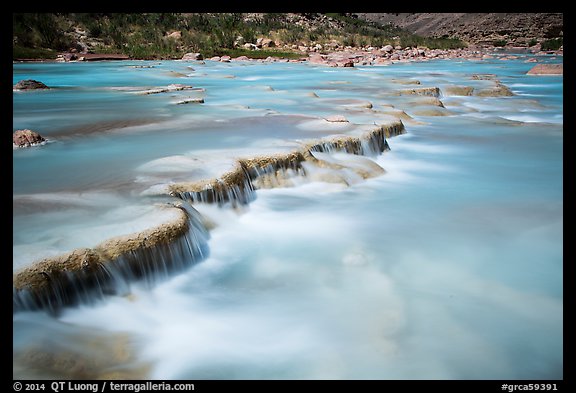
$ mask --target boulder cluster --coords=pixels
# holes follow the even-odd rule
[[[276,57],[268,57],[259,61],[265,62],[282,61],[301,62],[308,61],[312,64],[326,65],[333,67],[353,67],[357,65],[384,65],[396,62],[421,61],[436,59],[452,59],[456,58],[480,60],[485,59],[492,59],[498,56],[496,52],[479,47],[474,47],[462,49],[431,49],[424,47],[406,47],[387,45],[380,47],[368,47],[354,48],[349,46],[343,47],[336,45],[324,45],[316,44],[312,46],[301,46],[296,48],[302,55],[297,59],[284,59]],[[211,57],[207,60],[224,62],[250,60],[246,55],[233,58],[227,55]],[[185,61],[204,60],[202,53],[186,53],[181,59]],[[512,54],[498,57],[503,60],[518,58]]]

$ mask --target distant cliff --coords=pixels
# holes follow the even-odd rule
[[[541,43],[552,40],[558,40],[560,43],[563,36],[563,13],[558,13],[360,13],[356,14],[359,19],[375,22],[385,25],[391,25],[405,29],[412,33],[426,37],[449,37],[458,38],[470,44],[482,44],[493,45],[494,43],[518,46],[532,46],[536,43]]]

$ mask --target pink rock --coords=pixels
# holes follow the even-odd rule
[[[312,64],[326,64],[325,56],[322,55],[317,53],[310,53],[309,58],[309,62]]]

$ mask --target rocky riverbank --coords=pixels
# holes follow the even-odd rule
[[[563,48],[553,51],[542,51],[538,45],[531,48],[512,47],[506,48],[497,48],[482,46],[477,46],[461,49],[431,49],[424,47],[404,47],[387,45],[380,47],[363,47],[359,48],[334,46],[326,48],[319,44],[309,47],[300,47],[295,51],[291,48],[286,48],[301,56],[294,58],[281,57],[282,51],[279,56],[269,56],[263,59],[256,56],[250,56],[250,52],[236,57],[232,57],[228,55],[206,58],[200,53],[185,53],[180,60],[187,61],[206,61],[204,60],[227,62],[233,61],[286,62],[307,62],[335,67],[353,67],[357,65],[385,65],[397,62],[420,61],[426,61],[434,59],[467,59],[478,60],[498,58],[502,60],[513,59],[517,53],[531,53],[537,55],[546,55],[563,56]],[[56,60],[61,62],[78,61],[125,60],[136,60],[121,54],[108,54],[104,55],[73,53],[61,53]],[[251,53],[257,54],[257,50]]]
[[[398,62],[427,61],[435,59],[458,59],[481,60],[496,58],[502,60],[515,59],[518,51],[526,51],[526,48],[510,48],[510,52],[479,47],[463,49],[439,49],[417,48],[408,47],[404,48],[387,46],[376,48],[371,47],[358,49],[354,48],[344,48],[326,52],[318,50],[308,50],[298,59],[291,59],[271,57],[264,59],[251,59],[245,55],[234,58],[227,56],[210,58],[209,60],[226,62],[251,60],[265,62],[274,62],[278,61],[291,62],[308,62],[312,64],[324,65],[332,67],[346,67],[380,65],[386,65]],[[538,55],[544,55],[563,56],[563,50],[553,51],[541,51],[536,49],[529,52]],[[191,54],[186,54],[182,60],[192,60]]]

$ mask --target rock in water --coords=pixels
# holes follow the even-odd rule
[[[49,89],[49,87],[43,83],[35,80],[22,80],[17,83],[17,84],[13,86],[13,89],[22,90],[43,89]]]
[[[561,64],[537,64],[526,73],[529,75],[563,75],[563,63]]]
[[[31,130],[27,129],[22,130],[18,130],[13,133],[13,145],[17,147],[29,147],[34,145],[41,144],[47,140],[39,134]]]
[[[204,58],[202,54],[200,53],[187,53],[185,54],[184,54],[181,60],[185,61],[196,60],[203,60]]]

